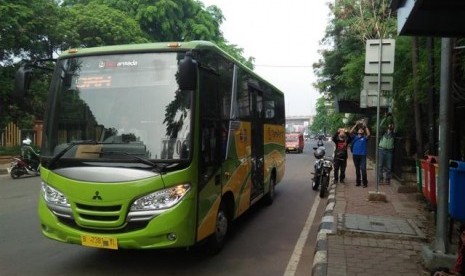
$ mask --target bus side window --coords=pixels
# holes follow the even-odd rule
[[[275,116],[275,102],[273,101],[265,101],[265,118],[268,119],[273,119]]]
[[[210,123],[203,125],[201,133],[201,141],[200,170],[203,175],[204,179],[209,179],[216,169],[216,167],[219,163],[218,148],[218,138],[216,126],[214,121],[210,121]]]

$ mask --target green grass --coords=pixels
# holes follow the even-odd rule
[[[20,148],[22,147],[18,146],[14,146],[16,147],[0,147],[0,156],[10,156],[19,155],[21,151]]]

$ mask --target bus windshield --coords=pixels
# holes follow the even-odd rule
[[[189,159],[189,149],[191,145],[192,100],[194,91],[181,91],[176,80],[178,65],[185,53],[143,53],[76,57],[58,61],[53,79],[45,124],[46,132],[41,154],[45,158],[53,158],[60,154],[64,158],[98,159],[92,161],[100,161],[109,159],[134,160],[130,155],[153,160],[174,160]]]

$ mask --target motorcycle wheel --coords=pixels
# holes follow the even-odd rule
[[[327,189],[329,182],[329,177],[324,175],[320,178],[321,183],[320,192],[319,194],[320,198],[324,198],[327,191]]]
[[[12,179],[16,179],[20,177],[22,174],[21,169],[20,169],[17,167],[13,167],[10,172],[10,177],[11,175]]]
[[[314,191],[318,190],[319,185],[319,181],[315,181],[315,179],[312,179],[312,188]]]

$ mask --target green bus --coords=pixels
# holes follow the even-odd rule
[[[214,44],[206,41],[137,44],[66,50],[56,61],[48,97],[41,150],[41,190],[38,211],[43,235],[58,241],[92,247],[113,249],[124,248],[146,249],[188,247],[202,242],[211,252],[217,252],[223,245],[232,222],[257,202],[272,203],[276,185],[283,177],[285,169],[285,106],[283,93],[234,59]],[[16,76],[17,94],[24,96],[34,65],[26,65],[19,68]]]

